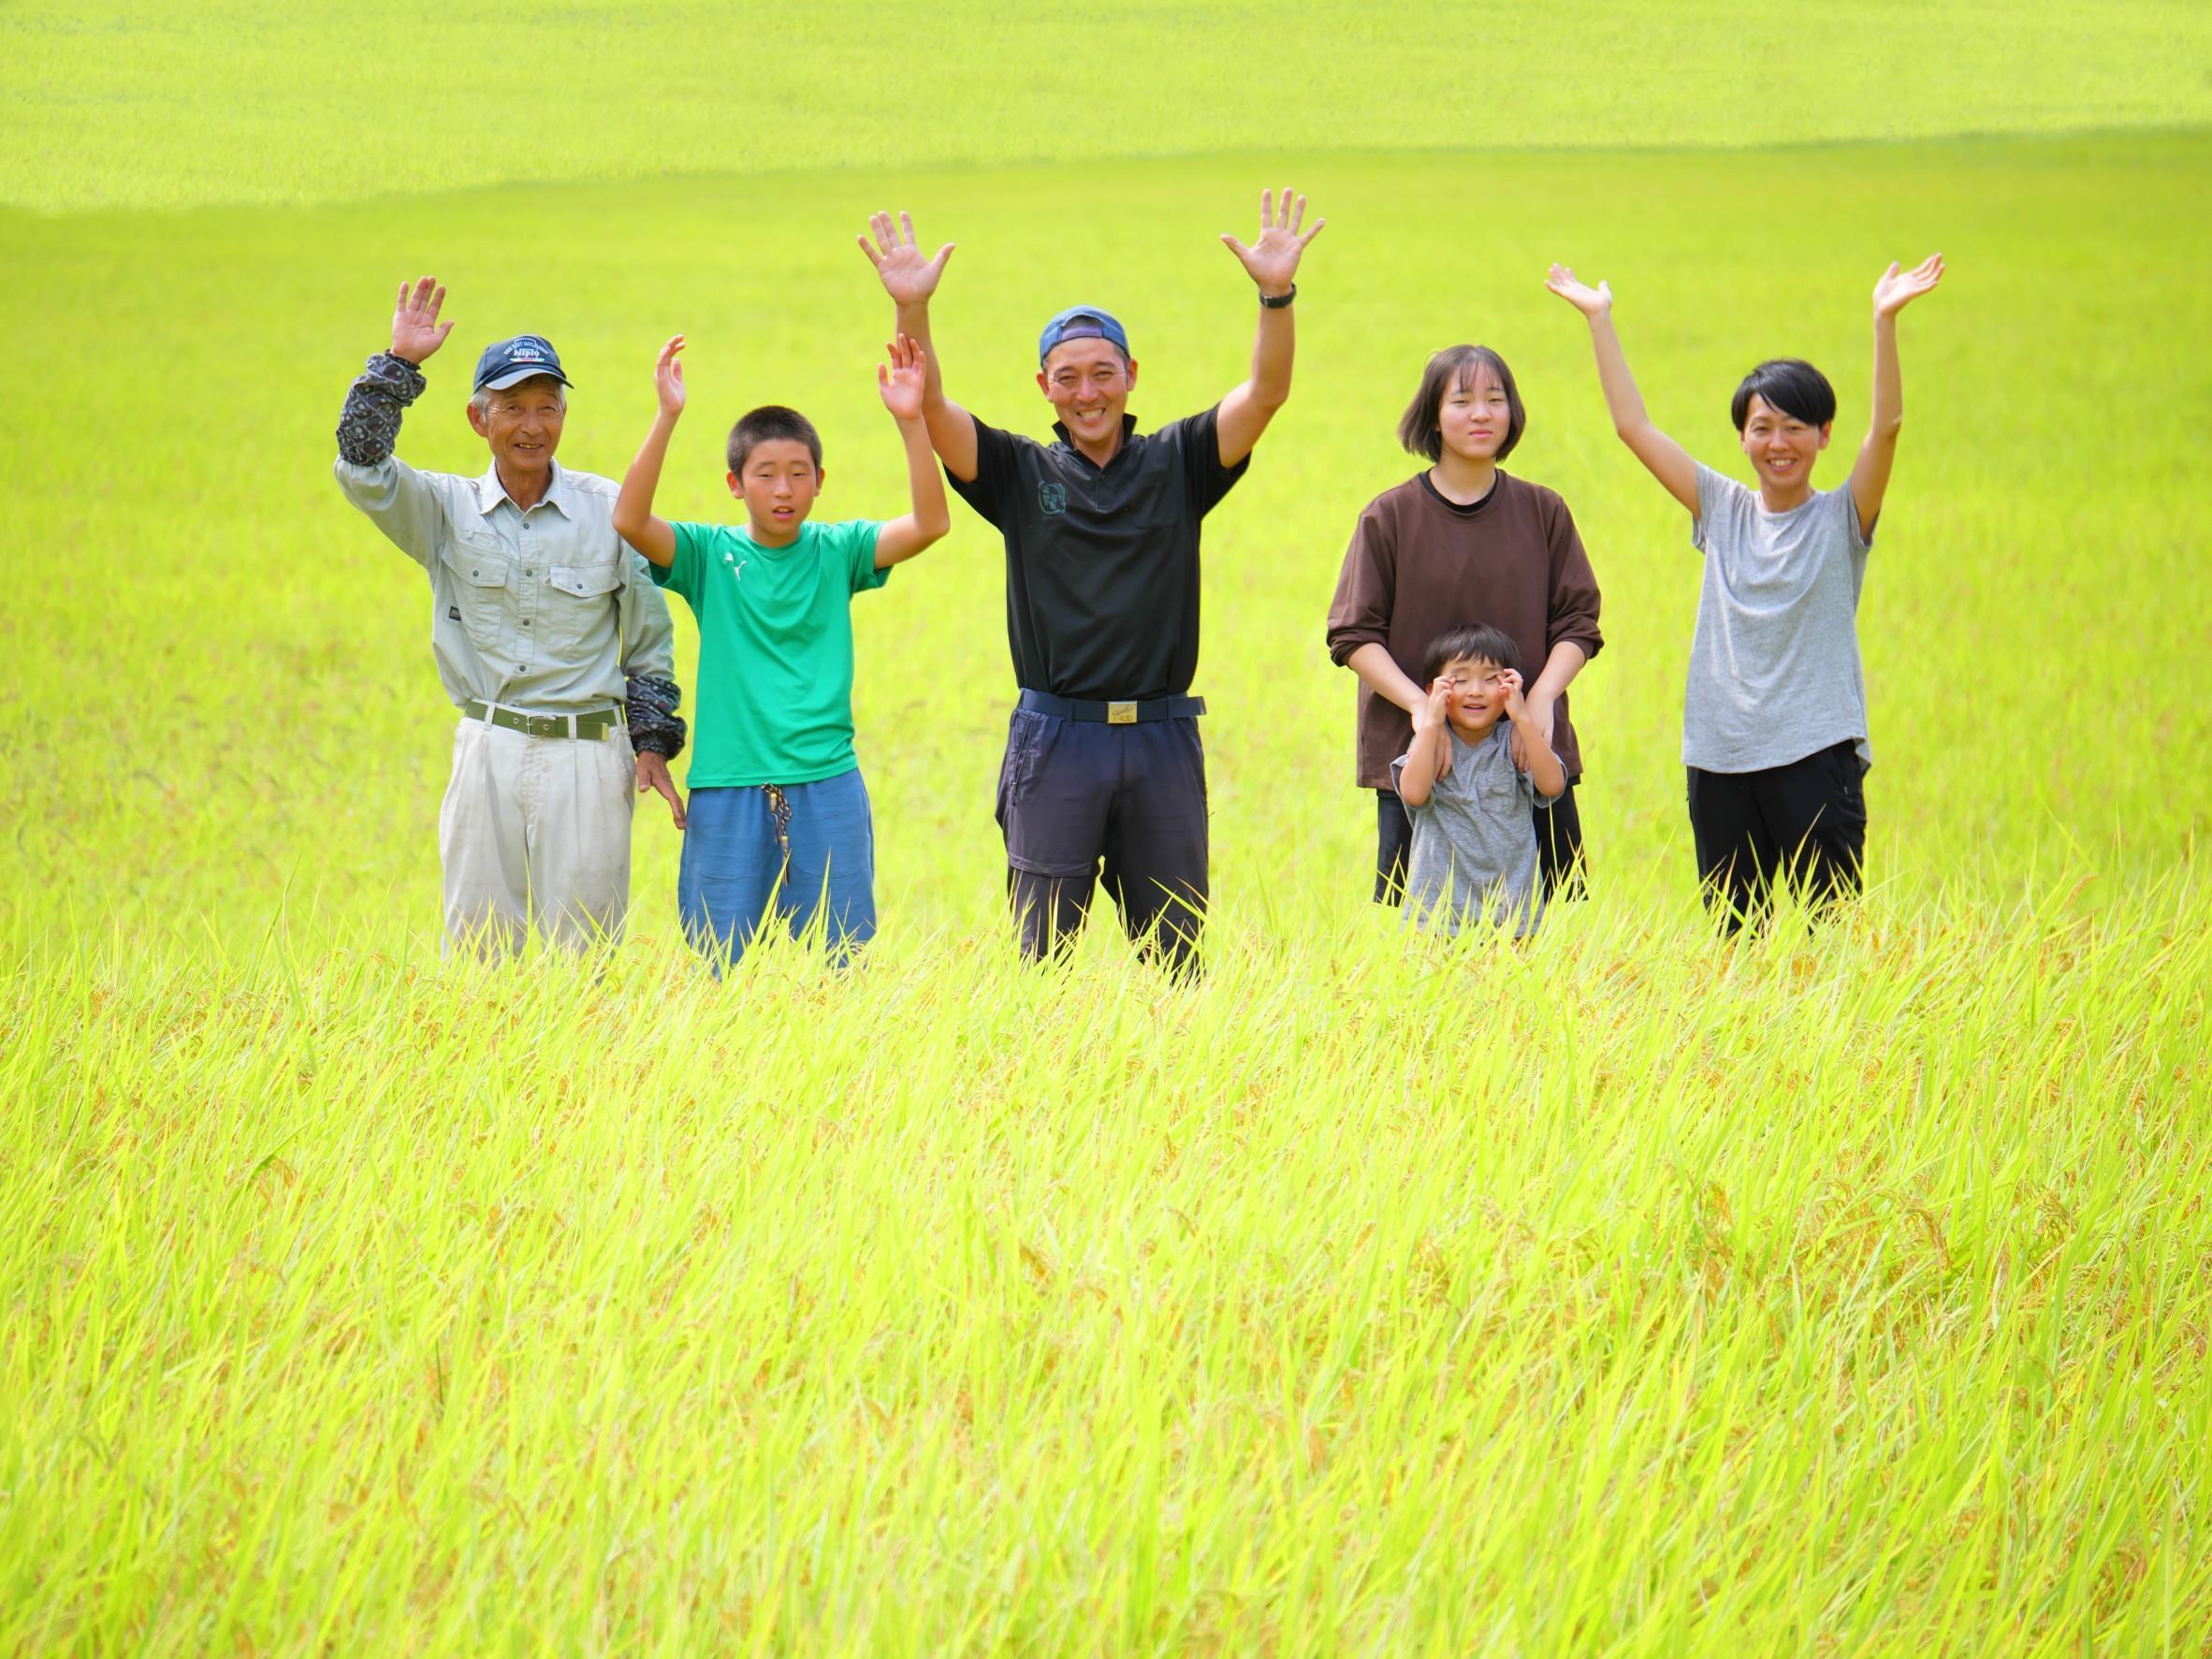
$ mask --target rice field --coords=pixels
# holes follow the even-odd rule
[[[1587,39],[1518,13],[1498,29],[1580,65],[1452,128],[1459,81],[1426,63],[1393,103],[1387,50],[1431,20],[1316,17],[1254,60],[1319,63],[1288,144],[1259,124],[1272,82],[1224,74],[1241,13],[1130,11],[1099,25],[1157,114],[1131,134],[1050,125],[1069,66],[978,92],[921,135],[828,100],[899,13],[802,21],[776,155],[765,116],[695,148],[742,33],[671,68],[667,124],[640,114],[658,43],[700,33],[689,11],[550,18],[556,65],[599,41],[590,108],[535,147],[494,120],[471,167],[456,66],[506,37],[464,7],[386,110],[340,69],[384,48],[366,22],[11,8],[0,294],[20,320],[0,420],[9,582],[0,587],[0,1652],[291,1653],[2202,1653],[2212,1650],[2212,1231],[2206,1032],[2212,522],[2204,29],[2192,9],[2126,6],[2093,48],[2056,11],[2025,15],[1998,78],[1966,13],[1804,20],[1809,40],[1874,39],[1841,79],[1768,67],[1786,34],[1721,7]],[[438,271],[459,326],[400,442],[417,466],[481,469],[461,409],[476,346],[525,327],[555,339],[576,383],[561,459],[618,475],[651,417],[654,349],[686,331],[692,400],[660,501],[673,517],[723,513],[720,432],[753,402],[794,402],[824,431],[832,517],[897,512],[901,458],[872,383],[889,313],[851,237],[885,205],[958,246],[935,316],[951,392],[990,420],[1043,431],[1028,356],[1041,317],[1076,296],[1114,307],[1132,329],[1147,424],[1211,402],[1244,372],[1250,296],[1215,238],[1288,178],[1332,220],[1302,269],[1295,394],[1206,532],[1204,657],[1215,896],[1207,977],[1174,985],[1132,959],[1103,915],[1064,972],[1026,971],[1011,952],[991,795],[1011,695],[998,545],[975,517],[856,605],[858,741],[876,811],[882,936],[853,972],[781,943],[712,982],[675,936],[676,832],[640,808],[629,936],[606,958],[483,968],[440,959],[435,821],[450,740],[419,574],[346,507],[327,475],[338,404],[406,273]],[[1390,434],[1429,350],[1473,338],[1507,355],[1531,410],[1511,470],[1563,492],[1604,585],[1606,646],[1574,688],[1594,890],[1524,947],[1409,941],[1366,901],[1374,811],[1352,783],[1351,677],[1327,662],[1321,618],[1359,505],[1411,471]],[[1754,359],[1804,354],[1838,386],[1837,482],[1866,418],[1869,287],[1886,261],[1943,249],[1951,273],[1902,323],[1907,427],[1859,617],[1874,721],[1869,895],[1841,922],[1716,941],[1696,907],[1678,749],[1698,567],[1681,515],[1610,434],[1580,319],[1540,287],[1551,258],[1605,278],[1652,415],[1702,458],[1738,471],[1726,396]],[[914,83],[940,92],[1039,51],[1040,19],[922,51]],[[1729,71],[1798,95],[1794,130],[1666,102]]]

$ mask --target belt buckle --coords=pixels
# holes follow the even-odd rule
[[[1107,705],[1107,724],[1121,725],[1137,723],[1138,704],[1133,701],[1109,701]]]

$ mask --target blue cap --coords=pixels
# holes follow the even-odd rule
[[[1126,357],[1130,352],[1127,333],[1120,322],[1101,308],[1079,305],[1058,313],[1048,322],[1041,335],[1039,351],[1041,366],[1056,345],[1070,340],[1087,338],[1100,338],[1118,347]]]
[[[536,376],[550,376],[565,386],[572,385],[561,370],[558,354],[548,341],[538,335],[525,334],[500,341],[487,347],[479,358],[474,377],[474,390],[503,389]]]

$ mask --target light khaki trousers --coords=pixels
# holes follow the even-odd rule
[[[536,737],[464,718],[457,726],[451,779],[441,810],[440,837],[448,949],[469,949],[487,955],[520,952],[533,919],[546,939],[572,950],[620,938],[629,896],[633,759],[626,733],[618,729],[602,738]]]

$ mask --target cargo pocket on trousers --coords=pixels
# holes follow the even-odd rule
[[[1047,717],[1017,706],[1011,715],[1007,746],[999,777],[995,815],[1003,831],[1007,824],[1010,813],[1022,793],[1034,778]]]

